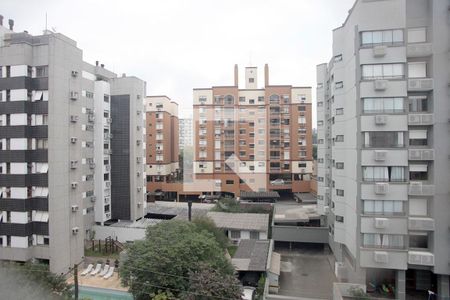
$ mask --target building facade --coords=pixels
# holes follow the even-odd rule
[[[193,122],[192,118],[182,118],[180,119],[179,120],[179,145],[180,149],[184,149],[188,147],[193,147]]]
[[[147,175],[147,188],[148,192],[161,192],[165,190],[164,183],[172,182],[178,177],[179,167],[179,133],[178,104],[172,101],[166,96],[147,96],[145,104],[147,133],[146,144],[147,167],[146,171]]]
[[[343,25],[333,31],[333,57],[329,63],[317,66],[318,190],[319,210],[328,216],[330,244],[337,260],[336,273],[340,279],[365,284],[369,287],[382,283],[395,283],[396,299],[407,299],[411,295],[433,289],[441,300],[449,298],[450,209],[448,175],[450,169],[449,150],[449,35],[449,0],[401,0],[375,1],[357,0]]]
[[[195,179],[205,187],[204,192],[228,193],[239,197],[241,191],[279,191],[280,193],[309,192],[309,183],[312,171],[311,108],[311,87],[293,87],[289,85],[269,85],[268,65],[265,65],[264,88],[258,88],[256,67],[245,68],[245,89],[240,89],[238,85],[238,69],[236,65],[234,86],[218,86],[210,88],[194,89],[194,161],[193,170]]]
[[[0,21],[0,215],[0,259],[14,261],[41,260],[49,263],[51,272],[64,273],[76,263],[80,263],[84,255],[84,239],[89,237],[91,226],[96,222],[101,224],[112,217],[110,213],[114,211],[108,200],[108,191],[102,188],[110,178],[110,152],[104,152],[109,149],[111,128],[109,100],[112,94],[129,94],[137,89],[117,89],[126,78],[115,79],[116,75],[98,64],[94,66],[83,62],[82,52],[73,40],[61,34],[48,31],[38,37],[25,33],[14,33],[12,23],[7,30]],[[140,96],[145,95],[145,85],[141,82]],[[144,190],[145,175],[141,175],[140,185]],[[134,194],[127,202],[134,203],[137,198]],[[144,122],[142,113],[138,119],[142,127]],[[141,149],[135,156],[145,157]],[[137,182],[129,181],[128,185],[139,186]],[[140,217],[144,213],[136,213],[130,217]],[[117,122],[124,117],[118,115]],[[143,165],[138,167],[144,173]],[[140,111],[143,112],[142,98]]]

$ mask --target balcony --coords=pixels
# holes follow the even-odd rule
[[[408,79],[408,91],[416,92],[425,91],[429,91],[433,90],[434,86],[434,82],[432,78],[411,78],[413,79]]]
[[[424,251],[408,251],[408,264],[420,265],[425,266],[434,266],[434,254],[430,252]]]
[[[410,182],[408,190],[408,195],[413,196],[433,196],[434,194],[434,185],[430,185],[424,184],[421,182]]]
[[[418,43],[416,44],[408,44],[407,47],[407,56],[408,58],[419,57],[427,57],[431,55],[432,55],[432,44],[430,43]]]
[[[433,125],[434,121],[434,117],[433,114],[409,114],[408,117],[408,125]]]
[[[434,219],[430,218],[410,217],[408,220],[408,229],[411,230],[430,231],[434,231],[435,229],[435,223]]]
[[[409,149],[408,152],[408,158],[409,160],[418,161],[430,161],[434,160],[435,153],[434,149]]]

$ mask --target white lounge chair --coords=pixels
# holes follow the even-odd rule
[[[110,267],[107,274],[103,276],[104,279],[108,279],[113,276],[115,267]]]
[[[101,270],[102,265],[101,264],[97,264],[95,269],[89,274],[92,276],[94,276],[98,274]]]
[[[105,264],[104,268],[103,269],[99,274],[100,278],[101,277],[105,276],[108,272],[110,267],[109,265]]]
[[[93,268],[93,264],[89,264],[87,268],[82,272],[81,273],[81,274],[79,275],[84,276],[91,272]]]

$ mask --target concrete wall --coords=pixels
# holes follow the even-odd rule
[[[272,239],[275,241],[295,242],[314,243],[328,243],[328,229],[325,227],[300,227],[288,226],[274,225],[272,228]]]

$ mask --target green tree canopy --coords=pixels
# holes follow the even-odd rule
[[[203,217],[198,217],[193,220],[193,223],[201,230],[205,230],[213,235],[221,248],[225,249],[227,248],[229,244],[229,240],[225,233],[222,229],[216,227],[215,223],[214,222],[211,218],[205,216]]]
[[[129,287],[130,291],[137,300],[150,299],[151,295],[156,295],[163,291],[170,291],[177,297],[183,292],[188,291],[191,284],[189,275],[193,272],[198,272],[201,264],[215,270],[221,275],[233,276],[234,270],[230,262],[225,258],[223,249],[218,244],[213,234],[195,224],[184,221],[172,220],[148,227],[145,240],[135,242],[127,251],[127,259],[123,262],[121,270],[122,282]]]

